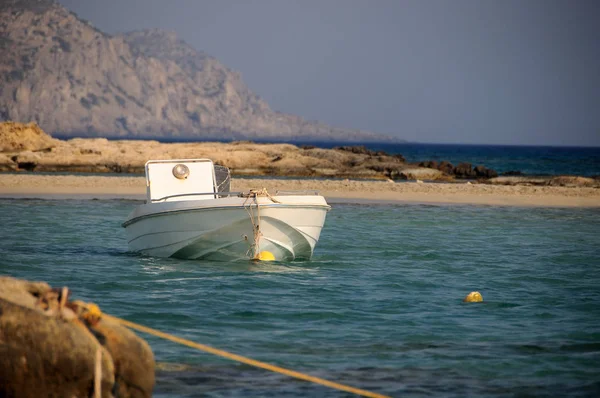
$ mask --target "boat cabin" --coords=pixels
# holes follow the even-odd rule
[[[147,203],[172,201],[216,199],[218,191],[218,186],[215,174],[215,167],[210,159],[177,159],[175,160],[151,160],[146,163],[145,167],[147,190]]]

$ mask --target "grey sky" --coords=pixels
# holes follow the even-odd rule
[[[359,128],[398,136],[411,141],[428,142],[571,145],[600,145],[600,1],[592,0],[403,1],[307,0],[239,1],[217,0],[59,0],[62,4],[108,33],[156,27],[174,31],[189,44],[214,56],[231,68],[240,72],[248,86],[277,110],[342,127]]]

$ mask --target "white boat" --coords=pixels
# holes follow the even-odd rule
[[[328,211],[330,207],[324,198],[315,192],[277,192],[272,195],[263,189],[246,192],[229,192],[230,179],[229,170],[220,166],[214,166],[210,159],[181,159],[177,160],[150,160],[145,165],[147,192],[147,201],[134,209],[123,224],[128,242],[129,250],[151,256],[193,259],[233,260],[238,259],[283,260],[310,259],[317,243]]]

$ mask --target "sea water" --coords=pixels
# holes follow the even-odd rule
[[[353,386],[395,396],[600,396],[600,209],[523,208],[482,206],[333,204],[312,261],[276,263],[191,261],[146,257],[128,253],[121,222],[138,202],[118,200],[28,200],[0,199],[0,274],[48,282],[54,286],[70,286],[74,298],[97,303],[105,312],[220,349]],[[335,390],[243,365],[146,335],[158,363],[156,397],[278,397],[349,396]],[[472,291],[482,292],[484,303],[463,303],[462,298]]]

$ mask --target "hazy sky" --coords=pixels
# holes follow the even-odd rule
[[[230,68],[240,72],[248,86],[277,110],[342,127],[359,128],[398,136],[410,141],[464,143],[572,145],[600,145],[600,1],[594,0],[471,0],[410,1],[398,0],[305,0],[239,1],[217,0],[59,0],[63,4],[107,33],[157,27],[174,31],[189,44],[214,56]]]

